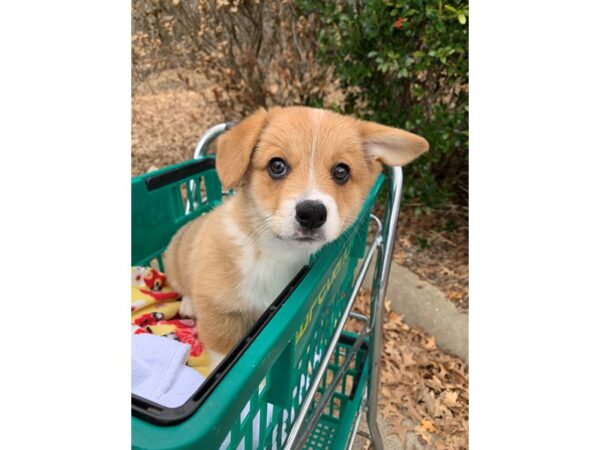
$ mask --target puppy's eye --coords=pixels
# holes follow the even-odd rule
[[[274,158],[270,160],[267,170],[270,176],[275,179],[279,179],[284,177],[287,173],[288,167],[283,159],[279,158]]]
[[[332,175],[335,182],[341,185],[347,183],[350,178],[350,167],[343,163],[340,163],[332,168]]]

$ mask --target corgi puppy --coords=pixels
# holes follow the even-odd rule
[[[355,221],[382,165],[404,165],[426,152],[429,146],[425,139],[409,132],[323,110],[304,107],[261,109],[219,137],[217,142],[216,169],[224,189],[235,188],[235,194],[209,213],[188,223],[177,232],[169,244],[164,260],[167,278],[174,289],[183,295],[181,314],[196,318],[199,337],[207,348],[213,367],[227,354],[315,252],[325,244],[334,240]]]

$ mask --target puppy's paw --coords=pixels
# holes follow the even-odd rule
[[[208,364],[209,373],[211,373],[225,357],[226,355],[207,348],[206,349],[209,359],[209,366]]]
[[[190,297],[186,296],[183,296],[181,302],[179,312],[180,316],[195,319],[196,317],[196,312]]]

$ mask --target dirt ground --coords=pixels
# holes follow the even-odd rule
[[[423,444],[432,449],[466,449],[468,445],[468,369],[465,362],[438,349],[434,338],[405,324],[400,316],[388,309],[386,315],[380,401],[383,414],[391,421],[394,430],[403,441],[407,432],[413,431]],[[191,158],[196,141],[209,126],[228,120],[211,101],[211,85],[200,78],[192,81],[192,90],[182,84],[176,72],[165,72],[138,87],[132,99],[132,176]],[[461,310],[468,311],[468,211],[452,206],[421,215],[417,213],[417,205],[403,204],[396,239],[394,260],[441,289]],[[367,308],[366,296],[362,294],[357,303],[358,310]]]

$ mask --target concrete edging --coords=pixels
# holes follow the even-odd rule
[[[438,347],[461,358],[468,364],[468,314],[459,311],[451,301],[447,299],[441,290],[427,282],[422,280],[414,273],[408,269],[396,263],[392,263],[388,285],[387,296],[391,302],[392,309],[398,313],[404,315],[404,320],[408,325],[420,328],[427,333],[434,336]],[[363,286],[369,291],[371,287],[373,264],[368,273]]]

